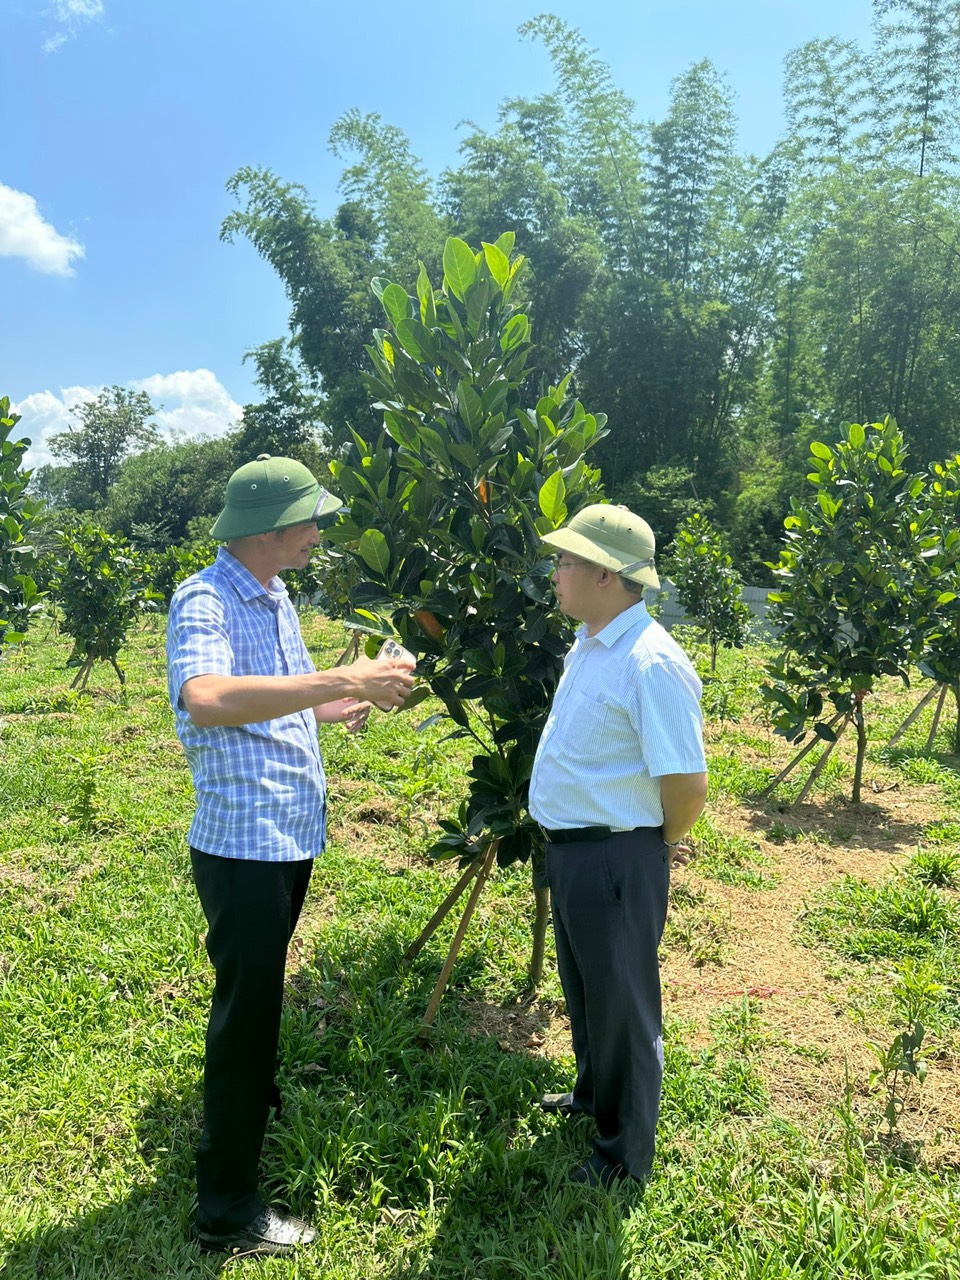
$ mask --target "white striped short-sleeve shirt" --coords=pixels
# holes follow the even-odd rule
[[[548,830],[604,824],[618,831],[663,824],[659,779],[662,775],[702,773],[706,770],[700,706],[701,682],[685,652],[639,602],[621,613],[593,638],[583,625],[565,661],[565,666],[535,757],[529,792],[529,814]]]
[[[200,675],[302,675],[316,669],[303,642],[296,612],[279,577],[264,586],[224,547],[212,565],[181,583],[174,594],[167,623],[168,692],[175,712],[177,732],[191,766],[198,806],[187,838],[191,846],[211,855],[267,861],[296,861],[315,857],[323,850],[325,835],[325,779],[314,712],[307,710],[245,726],[196,726],[185,707],[180,693],[187,680]]]

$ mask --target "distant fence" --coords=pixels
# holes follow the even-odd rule
[[[676,584],[668,579],[663,579],[660,591],[647,589],[644,594],[646,605],[656,607],[659,621],[668,631],[678,624],[689,620],[686,612],[679,601],[679,593]],[[741,598],[747,605],[757,622],[757,631],[767,638],[774,638],[777,633],[767,618],[768,598],[772,588],[745,586],[741,593]]]

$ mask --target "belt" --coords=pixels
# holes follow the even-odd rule
[[[549,830],[542,828],[544,834],[548,842],[554,844],[562,844],[584,842],[597,842],[609,839],[616,833],[608,826],[588,826],[590,827],[571,828],[556,830]]]

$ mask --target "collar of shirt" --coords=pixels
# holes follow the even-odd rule
[[[231,585],[244,603],[263,598],[275,610],[284,599],[289,597],[285,584],[279,577],[273,577],[265,587],[226,547],[220,547],[215,562],[217,569]]]
[[[594,636],[589,636],[587,623],[582,624],[575,633],[578,646],[588,642],[596,642],[610,649],[630,628],[639,627],[638,634],[652,621],[645,603],[639,601],[619,614]]]

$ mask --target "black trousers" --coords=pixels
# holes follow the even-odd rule
[[[659,828],[645,828],[601,841],[547,845],[547,862],[559,972],[570,1019],[577,1070],[574,1105],[596,1117],[595,1159],[646,1180],[652,1168],[663,1071],[662,1016],[658,947],[665,923],[669,886],[669,855]]]
[[[209,1231],[228,1230],[246,1224],[265,1207],[257,1191],[259,1160],[272,1099],[276,1096],[274,1084],[287,950],[305,898],[313,865],[311,860],[276,863],[218,857],[191,849],[194,880],[208,924],[206,946],[216,977],[207,1032],[204,1077],[204,1126],[197,1153],[198,1228]]]

